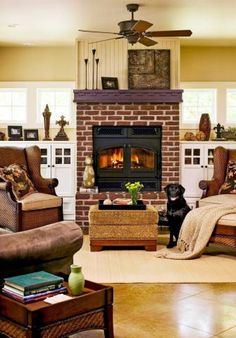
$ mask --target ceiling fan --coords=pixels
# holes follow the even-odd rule
[[[134,44],[138,42],[146,46],[154,46],[157,42],[148,37],[168,37],[191,36],[192,32],[191,30],[179,30],[157,31],[145,31],[149,28],[154,24],[141,20],[134,20],[134,13],[139,9],[139,4],[128,4],[126,7],[129,12],[131,12],[131,19],[129,20],[119,22],[118,25],[120,28],[120,32],[116,33],[114,32],[110,32],[91,30],[85,30],[79,29],[80,32],[99,33],[104,33],[109,34],[118,35],[119,37],[108,39],[97,41],[99,42],[109,40],[117,39],[126,38],[130,44]]]

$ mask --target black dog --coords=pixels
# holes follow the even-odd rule
[[[169,242],[167,246],[167,248],[171,248],[175,246],[176,246],[179,235],[179,232],[184,219],[188,212],[191,210],[183,196],[185,189],[182,185],[178,184],[168,184],[164,189],[167,195],[168,200],[167,201],[167,215],[168,223],[170,234]]]

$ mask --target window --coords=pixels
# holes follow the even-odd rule
[[[216,108],[216,89],[205,88],[197,89],[184,89],[183,97],[182,112],[182,124],[198,124],[200,120],[201,114],[205,113],[209,113],[211,120],[211,122],[216,123],[217,119],[216,114],[217,113]]]
[[[236,89],[227,89],[226,92],[226,122],[230,124],[231,123],[236,123]]]
[[[37,122],[43,122],[43,118],[42,114],[45,108],[48,103],[49,109],[52,113],[51,120],[54,124],[56,120],[59,120],[62,115],[66,118],[64,119],[71,121],[72,104],[73,100],[72,95],[72,90],[69,88],[37,88]]]
[[[26,122],[27,118],[27,89],[25,88],[0,88],[0,122],[4,123],[8,122],[12,123],[16,122],[17,123],[22,123]]]

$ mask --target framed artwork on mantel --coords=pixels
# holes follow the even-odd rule
[[[128,50],[128,89],[170,89],[170,50],[162,49],[164,50],[151,49],[153,50],[143,50]]]

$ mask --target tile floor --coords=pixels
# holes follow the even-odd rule
[[[225,284],[219,283],[217,284],[114,284],[114,326],[115,338],[208,338],[212,337],[217,338],[236,338],[236,283],[229,283]],[[104,338],[103,331],[91,331],[78,334],[73,336],[75,338]]]

